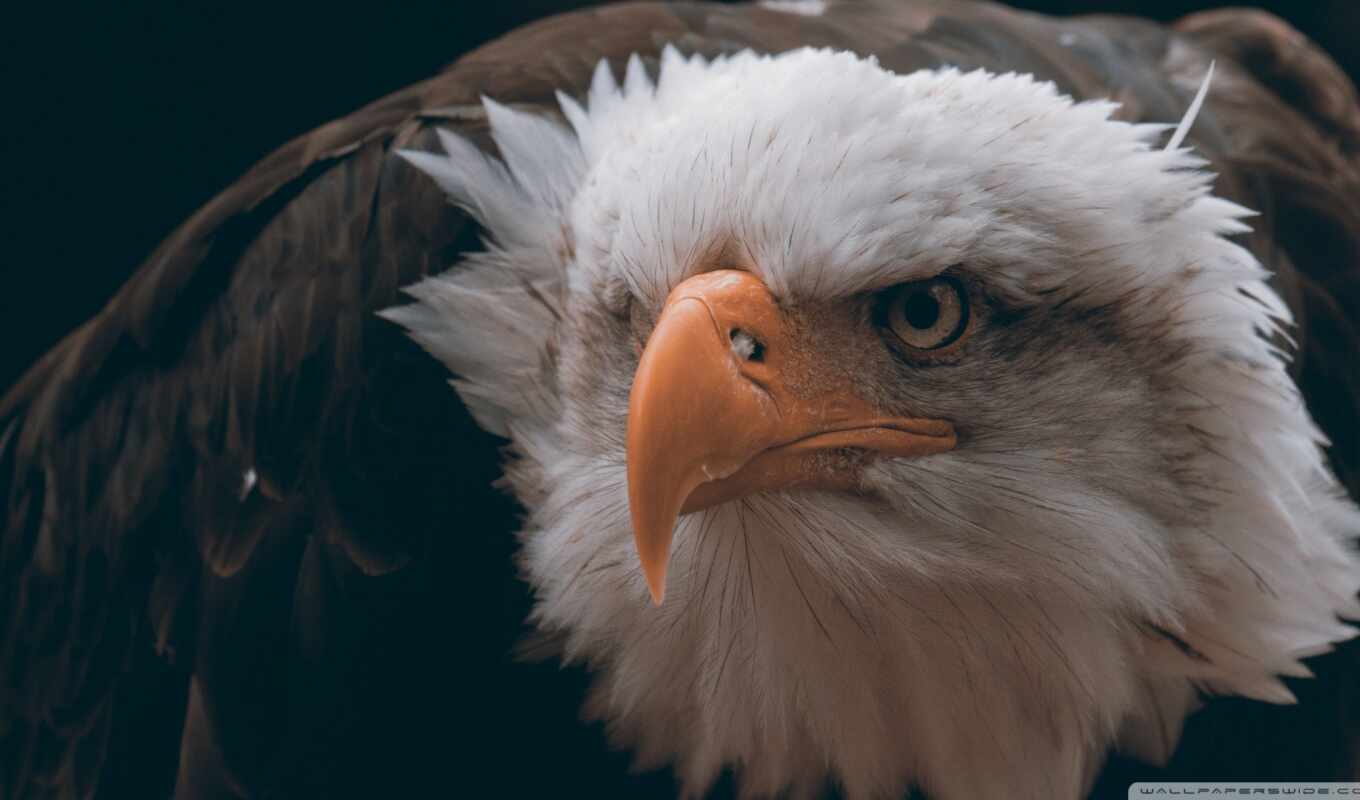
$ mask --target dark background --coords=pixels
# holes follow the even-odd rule
[[[132,0],[122,3],[49,3],[31,19],[0,19],[0,238],[0,391],[69,330],[97,311],[129,274],[174,227],[268,152],[292,138],[436,71],[479,43],[545,14],[591,4],[588,0],[518,0],[496,4],[451,0],[387,3],[316,2],[179,4],[160,0]],[[1171,20],[1189,12],[1224,5],[1255,5],[1285,17],[1331,53],[1354,79],[1360,69],[1360,3],[1355,0],[1279,0],[1234,4],[1199,0],[1020,0],[1011,4],[1056,14],[1112,12]]]

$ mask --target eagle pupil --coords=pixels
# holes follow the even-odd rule
[[[927,292],[913,292],[906,298],[903,308],[903,316],[907,323],[914,328],[921,330],[927,330],[933,327],[939,319],[941,310],[938,301]]]

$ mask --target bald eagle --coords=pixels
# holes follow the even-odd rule
[[[1360,767],[1352,619],[1360,619],[1357,274],[1360,120],[1353,87],[1328,59],[1277,19],[1245,10],[1196,15],[1168,28],[1122,18],[1047,19],[985,4],[844,0],[734,6],[635,4],[553,17],[471,53],[442,74],[284,147],[201,211],[161,246],[107,307],[34,366],[0,405],[0,611],[0,796],[336,797],[460,794],[470,773],[494,773],[499,793],[546,791],[930,798],[1122,796],[1130,777],[1352,777]]]

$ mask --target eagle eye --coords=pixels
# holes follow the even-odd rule
[[[901,342],[913,350],[924,351],[938,350],[959,341],[968,328],[969,318],[968,295],[961,283],[953,277],[938,276],[930,279],[903,284],[887,291],[883,317],[886,326]]]

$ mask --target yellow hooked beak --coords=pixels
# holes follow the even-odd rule
[[[914,457],[950,451],[958,444],[953,426],[945,420],[882,416],[837,373],[811,362],[767,287],[750,272],[718,269],[684,281],[672,291],[643,352],[631,391],[627,424],[627,474],[630,511],[638,554],[654,603],[662,603],[673,530],[679,516],[760,491],[792,488],[853,489],[860,479],[857,461],[827,457],[827,451],[850,449],[890,457]]]

